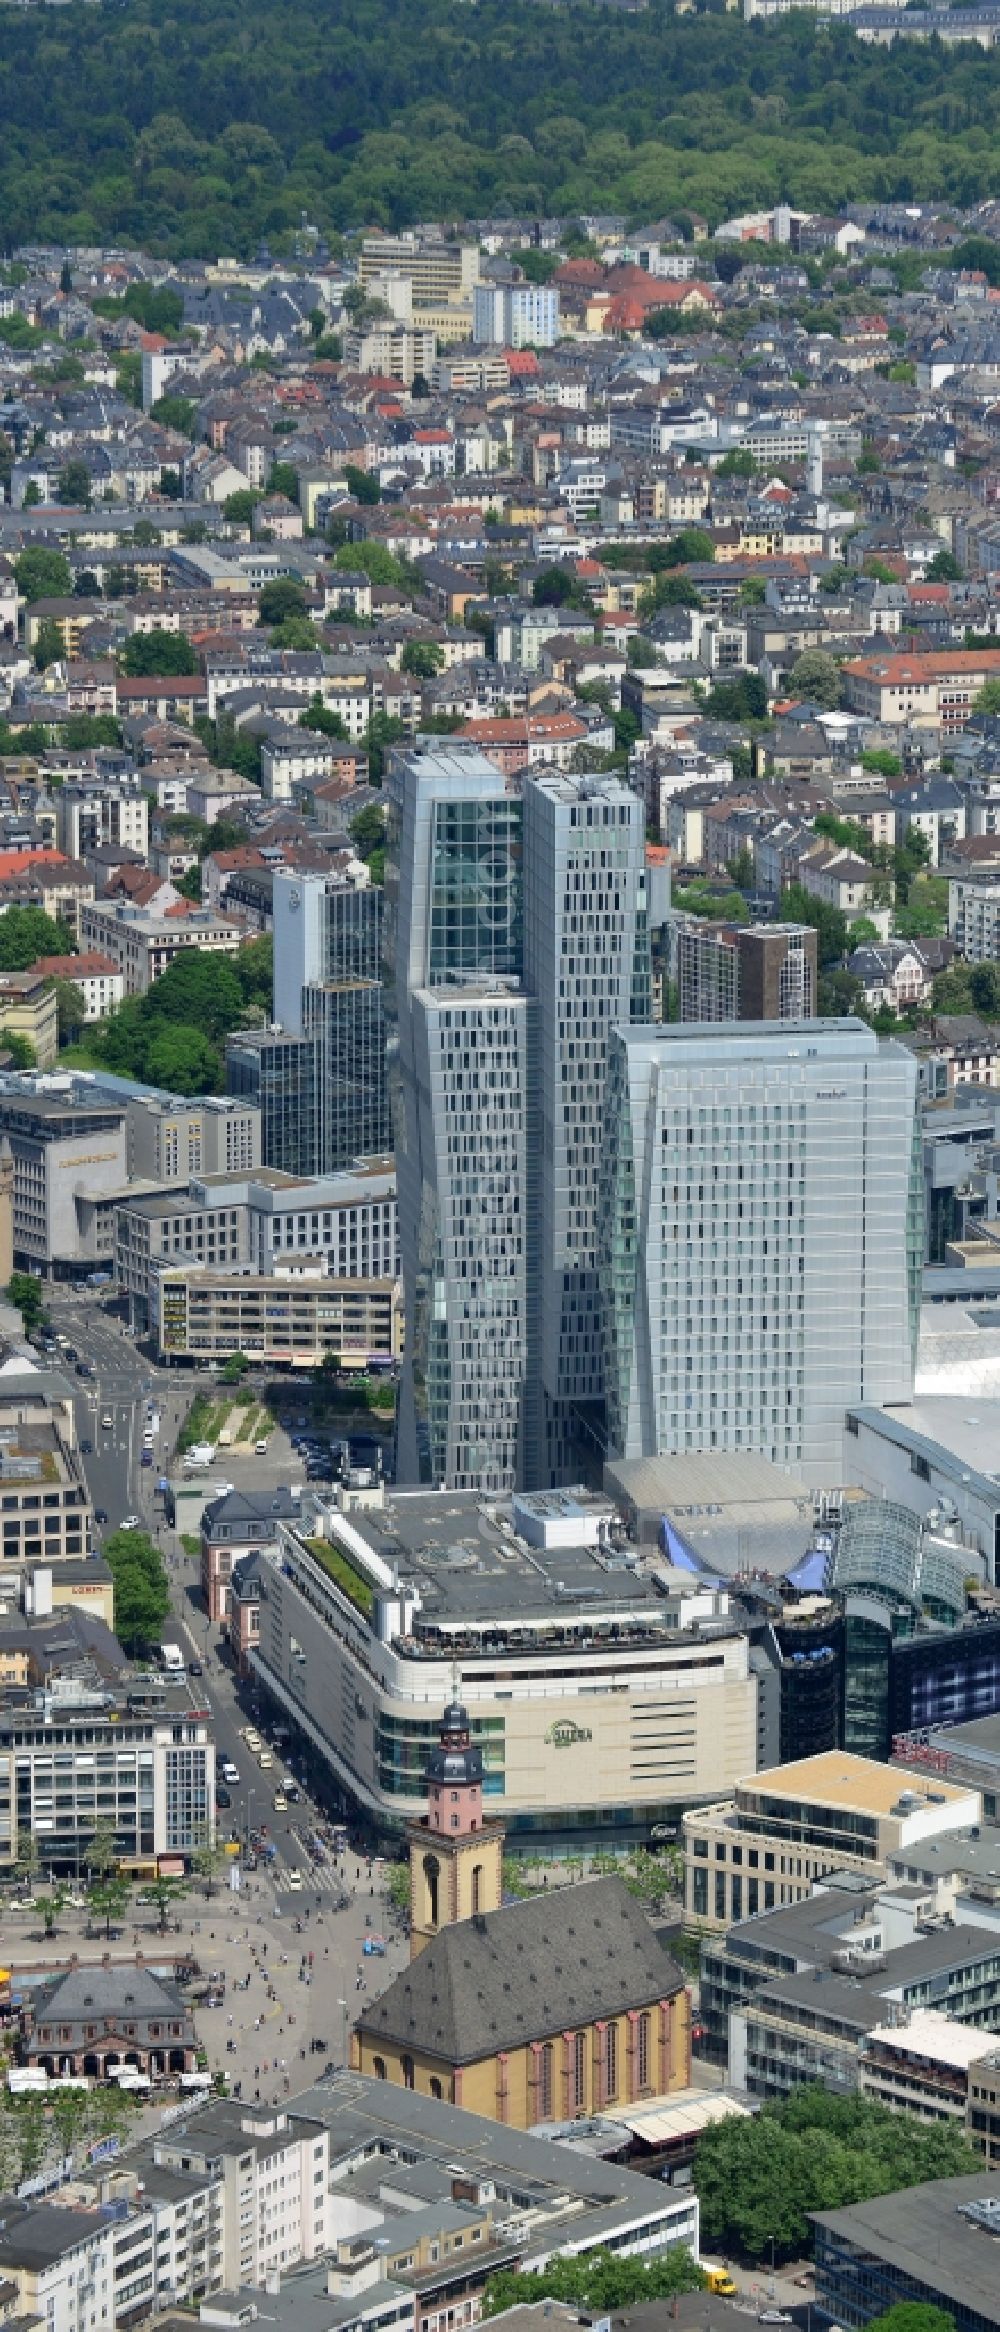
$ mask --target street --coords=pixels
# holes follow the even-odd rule
[[[240,1780],[231,1786],[232,1807],[218,1812],[219,1837],[245,1842],[250,1832],[264,1825],[276,1850],[273,1864],[241,1869],[238,1895],[223,1870],[210,1896],[200,1880],[177,1902],[178,1930],[162,1941],[171,1954],[189,1949],[207,1975],[217,1970],[226,1985],[220,2006],[197,2008],[197,2028],[213,2070],[224,2070],[246,2097],[276,2098],[320,2068],[308,2045],[314,2036],[328,2043],[324,2061],[344,2061],[347,2030],[360,2001],[359,1985],[378,1993],[406,1961],[409,1949],[386,1903],[382,1868],[350,1853],[338,1863],[327,1848],[316,1862],[305,1841],[325,1817],[308,1793],[305,1767],[272,1746],[272,1768],[263,1771],[241,1734],[251,1719],[266,1725],[253,1685],[240,1682],[203,1609],[198,1559],[187,1554],[155,1505],[155,1481],[169,1464],[179,1424],[203,1379],[159,1370],[140,1354],[122,1324],[79,1291],[52,1289],[49,1306],[54,1326],[97,1371],[96,1383],[75,1377],[72,1363],[61,1363],[73,1386],[78,1435],[94,1445],[82,1460],[93,1501],[110,1519],[95,1529],[95,1544],[133,1513],[162,1549],[173,1606],[162,1635],[179,1640],[186,1658],[202,1665],[191,1687],[210,1714],[218,1761],[233,1760]],[[250,1489],[301,1477],[301,1465],[283,1433],[273,1433],[266,1460],[221,1455],[219,1469]],[[155,1962],[158,1932],[154,1910],[132,1905],[118,1947],[137,1945]],[[147,1399],[155,1401],[160,1420],[153,1467],[141,1468],[142,1426]],[[86,1915],[63,1912],[53,1959],[81,1945]],[[302,1792],[298,1803],[276,1811],[274,1793],[289,1772]],[[35,1959],[40,1947],[31,1913],[12,1915]],[[373,1934],[385,1938],[386,1956],[365,1957],[364,1944]]]

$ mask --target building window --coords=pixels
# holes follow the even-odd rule
[[[606,2102],[611,2102],[617,2097],[618,2083],[618,2031],[616,2023],[612,2022],[606,2027],[604,2051],[604,2085]]]
[[[539,2118],[544,2120],[551,2118],[553,2111],[553,2048],[551,2042],[547,2042],[541,2047],[539,2070]]]
[[[424,1858],[423,1867],[428,1893],[428,1916],[430,1925],[436,1927],[439,1922],[439,1864],[435,1857],[429,1855]]]
[[[578,2114],[586,2111],[586,2033],[578,2032],[573,2039],[573,2110]]]
[[[638,2018],[636,2063],[637,2069],[637,2082],[640,2089],[644,2089],[650,2086],[650,2072],[651,2020],[649,2012],[643,2012]]]
[[[384,2081],[387,2077],[385,2060],[380,2055],[373,2058],[373,2072],[376,2079]]]
[[[482,1864],[475,1864],[472,1871],[472,1910],[474,1916],[482,1911],[482,1890],[483,1868]]]
[[[415,2085],[414,2064],[413,2057],[405,2053],[401,2059],[401,2066],[403,2085],[409,2089],[413,2089]]]
[[[430,2082],[430,2097],[441,2100],[443,2095],[442,2084],[438,2077],[431,2077]]]

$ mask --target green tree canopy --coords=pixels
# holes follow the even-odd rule
[[[754,2259],[769,2258],[772,2242],[778,2259],[798,2254],[810,2239],[809,2211],[831,2209],[973,2169],[976,2160],[960,2128],[924,2125],[908,2115],[892,2113],[865,2097],[837,2095],[818,2086],[805,2086],[779,2105],[767,2105],[758,2116],[713,2125],[700,2141],[694,2172],[706,2245],[743,2249]]]
[[[224,500],[222,507],[224,517],[228,522],[249,525],[252,519],[254,508],[261,498],[259,490],[248,488],[235,490]]]
[[[14,561],[14,570],[19,592],[29,605],[42,598],[70,596],[72,590],[72,577],[69,563],[61,553],[34,546],[23,550]]]
[[[826,710],[836,709],[842,701],[843,683],[836,661],[821,648],[805,649],[797,658],[791,669],[790,684],[796,695],[816,703]]]
[[[403,649],[400,662],[402,672],[421,680],[431,680],[443,669],[445,661],[444,651],[436,642],[414,639],[407,642]]]
[[[191,676],[198,672],[198,660],[191,642],[184,633],[155,628],[151,632],[132,634],[120,652],[120,663],[123,674],[128,677]]]
[[[176,393],[168,392],[155,401],[151,409],[151,417],[165,428],[193,438],[196,408],[192,400]]]
[[[259,622],[263,625],[279,625],[289,617],[305,617],[307,610],[307,595],[303,585],[291,577],[280,577],[262,587],[259,595],[258,606]]]
[[[842,911],[818,899],[801,885],[793,884],[782,893],[780,915],[782,920],[813,925],[816,929],[818,957],[821,966],[829,966],[840,962],[845,954],[848,942],[848,922]]]
[[[42,909],[31,907],[11,907],[0,914],[0,971],[19,971],[28,969],[40,956],[71,956],[73,943],[65,926],[45,913]]]
[[[104,1541],[102,1553],[112,1574],[115,1606],[115,1631],[127,1652],[143,1651],[157,1641],[170,1606],[168,1583],[161,1556],[147,1532],[123,1528],[111,1533]]]
[[[657,2300],[670,2299],[675,2293],[704,2289],[706,2277],[684,2246],[676,2246],[651,2259],[619,2258],[606,2251],[589,2252],[584,2258],[565,2257],[556,2252],[543,2269],[534,2271],[500,2270],[486,2285],[484,2312],[488,2319],[512,2306],[530,2305],[549,2297],[596,2315]]]
[[[40,1281],[33,1274],[15,1271],[11,1276],[6,1292],[12,1304],[21,1312],[26,1334],[30,1336],[38,1326],[44,1311],[44,1299]]]
[[[149,1082],[173,1092],[190,1095],[218,1091],[221,1083],[221,1065],[217,1049],[196,1027],[166,1026],[151,1036],[145,1055],[145,1075]]]
[[[358,504],[373,506],[381,501],[381,492],[378,480],[367,471],[349,463],[344,466],[344,476],[352,497]]]

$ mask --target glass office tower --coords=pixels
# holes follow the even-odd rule
[[[808,1021],[803,1023],[648,1027],[613,1034],[602,1211],[605,1347],[610,1440],[624,1457],[709,1450],[754,1450],[797,1469],[817,1485],[841,1480],[845,1411],[853,1402],[896,1403],[911,1399],[915,1359],[922,1228],[915,1061],[903,1046],[881,1042],[860,1021]]]

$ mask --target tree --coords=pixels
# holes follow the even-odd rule
[[[21,1313],[26,1335],[31,1336],[39,1325],[44,1311],[44,1301],[40,1281],[29,1273],[14,1271],[8,1283],[6,1293],[10,1301]]]
[[[987,1018],[1000,1020],[1000,967],[990,962],[983,962],[972,967],[969,982],[971,997],[976,1010]]]
[[[84,569],[77,574],[73,587],[73,596],[86,597],[100,597],[100,586],[96,575],[92,570]]]
[[[62,630],[54,619],[46,619],[39,624],[34,643],[33,656],[36,670],[43,672],[54,664],[63,660],[66,652]]]
[[[975,697],[971,708],[973,713],[995,714],[1000,713],[1000,680],[993,679],[986,681]]]
[[[60,274],[60,291],[67,296],[73,293],[73,285],[72,270],[68,257],[63,262]]]
[[[77,1042],[86,1023],[86,1001],[82,990],[69,978],[53,977],[47,983],[48,989],[56,996],[59,1045],[64,1046]]]
[[[124,1877],[110,1873],[96,1880],[87,1888],[86,1899],[89,1908],[94,1915],[105,1922],[105,1934],[107,1941],[111,1939],[112,1922],[123,1918],[129,1898],[130,1889],[127,1881]]]
[[[19,971],[28,969],[39,957],[44,955],[71,956],[72,941],[64,926],[40,909],[32,907],[12,907],[0,914],[0,971]]]
[[[252,520],[254,508],[261,498],[258,490],[248,487],[244,489],[234,490],[224,501],[222,506],[223,516],[229,523],[249,525]]]
[[[335,554],[334,564],[337,568],[366,573],[372,583],[383,585],[405,585],[407,577],[399,560],[381,543],[371,540],[343,544]]]
[[[361,743],[368,757],[370,779],[373,784],[380,784],[384,770],[386,749],[404,738],[406,734],[404,724],[394,716],[382,714],[373,714]]]
[[[261,588],[258,601],[258,620],[261,625],[279,625],[289,617],[305,617],[307,610],[307,598],[303,585],[290,577],[279,577]]]
[[[190,1096],[220,1091],[222,1084],[222,1065],[218,1051],[200,1029],[178,1026],[165,1027],[152,1037],[145,1055],[145,1075],[148,1081],[169,1091]]]
[[[573,600],[576,587],[574,577],[566,566],[551,565],[542,569],[533,582],[532,591],[533,603],[537,606],[566,606]]]
[[[145,1648],[157,1639],[169,1609],[169,1592],[162,1559],[148,1534],[142,1531],[121,1529],[111,1533],[104,1543],[103,1554],[113,1577],[115,1608],[115,1631],[126,1650],[135,1651]]]
[[[440,672],[445,662],[444,650],[436,642],[413,639],[407,642],[402,651],[400,666],[402,672],[422,680],[430,680]]]
[[[163,427],[193,438],[196,410],[193,401],[179,394],[167,393],[155,401],[151,408],[151,417]]]
[[[211,1897],[214,1893],[218,1878],[228,1861],[224,1842],[206,1833],[191,1855],[191,1868],[204,1883],[207,1897]]]
[[[21,1032],[11,1029],[4,1032],[0,1038],[0,1048],[7,1056],[7,1066],[18,1072],[27,1072],[37,1067],[37,1056],[33,1043]]]
[[[55,1883],[40,1900],[45,1937],[51,1937],[55,1933],[57,1920],[67,1901],[67,1888],[62,1883]]]
[[[671,2297],[676,2293],[704,2289],[707,2278],[685,2247],[678,2245],[651,2259],[619,2258],[606,2251],[589,2252],[584,2258],[566,2257],[556,2252],[541,2270],[502,2269],[488,2281],[484,2297],[484,2313],[488,2319],[512,2306],[529,2305],[551,2298],[596,2315]]]
[[[294,502],[298,501],[299,481],[298,472],[290,462],[275,461],[272,466],[268,481],[268,493],[283,495],[288,500]]]
[[[41,1856],[37,1838],[30,1829],[23,1829],[19,1827],[17,1833],[17,1851],[15,1859],[15,1867],[20,1883],[30,1887],[38,1877],[41,1869]]]
[[[67,462],[59,476],[57,490],[57,498],[60,504],[74,506],[79,505],[86,509],[91,508],[92,494],[92,484],[90,472],[85,461],[75,458]]]
[[[348,733],[341,716],[330,711],[324,704],[320,694],[315,694],[298,717],[298,725],[318,733],[326,734],[347,741]]]
[[[305,653],[315,650],[320,644],[320,636],[312,622],[304,616],[289,615],[272,627],[271,642],[272,647]]]
[[[183,497],[183,483],[180,471],[173,467],[163,467],[160,474],[159,487],[160,494],[166,499],[172,501],[181,501]]]
[[[42,503],[42,494],[40,488],[34,479],[30,479],[25,489],[22,506],[26,509],[39,507]]]
[[[841,962],[846,951],[848,936],[847,920],[842,911],[816,898],[801,885],[793,884],[782,893],[779,919],[792,922],[812,924],[817,932],[818,963],[823,967]]]
[[[767,687],[758,673],[741,673],[730,680],[715,682],[706,700],[705,708],[709,715],[716,718],[738,721],[767,718]]]
[[[388,1899],[396,1910],[407,1915],[411,1907],[411,1888],[410,1871],[408,1862],[394,1862],[390,1867],[387,1886]]]
[[[385,824],[384,813],[380,805],[370,804],[359,812],[349,823],[348,832],[360,857],[367,859],[385,843]]]
[[[40,599],[69,596],[72,590],[72,576],[68,561],[62,554],[39,547],[30,547],[20,553],[13,563],[19,593],[29,605]]]
[[[135,633],[128,639],[120,653],[120,668],[126,677],[192,676],[198,672],[198,660],[191,642],[184,633],[169,631],[158,627],[147,633]]]
[[[840,2096],[812,2084],[744,2121],[716,2125],[700,2139],[694,2174],[706,2244],[746,2250],[753,2259],[770,2257],[772,2243],[779,2259],[797,2253],[809,2237],[809,2211],[829,2209],[967,2170],[975,2161],[962,2132],[952,2127],[926,2126],[904,2113],[898,2115],[856,2094]]]
[[[926,570],[926,580],[930,582],[951,582],[961,580],[963,576],[963,569],[951,551],[943,547],[931,560]]]
[[[790,684],[796,695],[816,703],[826,710],[835,710],[842,702],[843,684],[839,669],[833,658],[820,648],[805,649],[793,664],[790,675]]]
[[[260,1004],[270,1007],[273,996],[273,940],[270,934],[264,934],[256,939],[245,942],[231,963],[240,984],[244,1006]]]
[[[347,462],[344,467],[344,477],[352,497],[359,505],[372,506],[381,502],[381,490],[378,480],[367,471]]]
[[[910,2302],[898,2302],[869,2323],[868,2332],[955,2332],[955,2319],[951,2313],[930,2303]]]
[[[248,1356],[239,1350],[229,1355],[219,1373],[219,1383],[226,1385],[238,1385],[242,1383],[251,1366]]]
[[[183,1879],[159,1875],[148,1883],[146,1891],[156,1904],[159,1913],[158,1924],[160,1933],[165,1934],[168,1929],[170,1913],[173,1906],[189,1892],[188,1884]]]
[[[117,1873],[119,1861],[119,1848],[116,1830],[108,1820],[99,1820],[95,1825],[87,1853],[87,1867],[89,1872],[103,1878]]]

